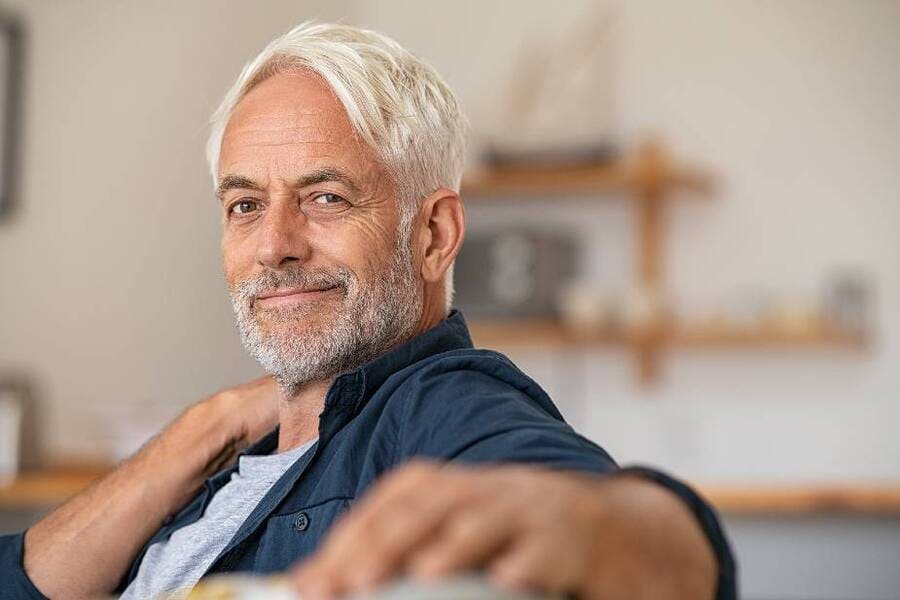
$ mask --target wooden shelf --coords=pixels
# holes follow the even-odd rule
[[[753,348],[757,347],[788,348],[864,350],[868,345],[867,337],[863,333],[842,331],[834,328],[825,327],[802,329],[788,329],[770,325],[765,325],[758,328],[691,327],[674,329],[668,333],[666,341],[673,346],[687,348]]]
[[[651,141],[639,147],[628,159],[606,165],[559,167],[540,166],[496,168],[471,174],[463,182],[462,196],[467,200],[496,196],[516,200],[530,197],[547,201],[565,195],[600,195],[616,192],[632,201],[636,210],[634,287],[656,298],[666,298],[663,266],[667,207],[675,189],[685,189],[706,194],[712,190],[712,176],[705,172],[676,165],[658,142]],[[718,349],[733,348],[816,349],[861,349],[867,345],[866,336],[838,331],[824,327],[800,329],[766,325],[751,329],[732,327],[690,325],[675,323],[640,332],[605,331],[592,333],[574,332],[553,321],[543,320],[473,322],[473,337],[478,344],[485,346],[547,348],[571,348],[603,346],[628,346],[634,353],[638,380],[643,386],[659,381],[662,348]]]
[[[555,169],[530,169],[506,168],[477,172],[466,177],[462,185],[462,195],[465,199],[515,194],[533,196],[545,194],[556,194],[565,193],[581,195],[586,194],[596,194],[603,191],[622,191],[631,185],[631,174],[623,165],[615,164]]]
[[[679,188],[707,194],[712,188],[712,177],[706,172],[686,168],[672,161],[661,144],[652,140],[639,147],[635,153],[626,159],[606,165],[582,166],[529,166],[496,168],[470,174],[463,182],[462,195],[466,201],[480,198],[505,197],[518,200],[528,197],[546,200],[565,195],[601,195],[605,193],[615,193],[632,201],[636,210],[635,228],[636,255],[635,272],[635,285],[653,295],[661,295],[664,286],[662,257],[664,245],[665,206]],[[639,381],[644,385],[657,381],[659,374],[659,346],[656,336],[643,336],[633,345]],[[544,340],[551,340],[554,345],[568,346],[573,344],[571,334],[562,334],[553,327],[543,328],[538,326]],[[620,343],[625,337],[613,334],[578,340],[579,344],[594,344],[600,342]],[[498,337],[505,339],[521,339],[513,327]]]
[[[698,485],[698,490],[721,512],[733,515],[757,515],[802,516],[814,514],[835,514],[900,516],[900,484],[811,484],[807,485]]]
[[[476,346],[500,349],[517,347],[548,349],[585,348],[597,346],[610,346],[626,344],[632,341],[622,333],[610,331],[588,335],[580,334],[565,327],[558,321],[547,319],[505,319],[501,320],[476,320],[469,322],[469,328]]]
[[[535,197],[557,196],[561,194],[574,195],[595,195],[605,193],[635,192],[652,188],[680,188],[708,194],[712,187],[712,177],[707,173],[683,167],[676,167],[666,163],[646,163],[642,160],[629,160],[602,165],[591,165],[564,167],[507,167],[476,171],[468,175],[463,181],[461,195],[467,200],[498,196]]]
[[[109,471],[110,467],[90,466],[83,467],[55,468],[42,471],[33,471],[21,473],[14,481],[0,485],[0,510],[29,510],[49,508],[60,504],[70,497],[84,489],[93,481]]]
[[[734,349],[763,347],[793,349],[835,349],[858,350],[865,349],[869,343],[864,335],[826,328],[793,330],[770,326],[764,326],[759,328],[697,327],[679,325],[662,328],[655,332],[642,332],[602,331],[594,333],[579,332],[565,326],[561,322],[548,319],[473,320],[470,324],[473,339],[478,346],[499,348],[571,349],[611,346],[638,346],[649,343],[660,346],[701,349]]]
[[[900,483],[860,484],[761,485],[697,485],[697,489],[721,512],[737,515],[804,515],[820,513],[871,515],[900,515]],[[12,483],[0,486],[0,510],[42,510],[54,507],[85,488],[93,481],[111,469],[92,466],[24,473]]]

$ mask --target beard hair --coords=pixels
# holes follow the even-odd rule
[[[369,274],[370,282],[364,286],[353,272],[342,266],[330,271],[322,268],[308,269],[293,266],[279,271],[270,270],[232,286],[230,292],[238,329],[244,347],[276,380],[289,397],[308,382],[326,380],[352,370],[370,361],[411,337],[423,313],[423,292],[416,273],[409,237],[400,235],[385,268]],[[325,305],[331,299],[285,308],[261,309],[254,306],[256,298],[263,293],[294,286],[303,289],[325,289],[334,286],[340,294],[339,304]],[[297,332],[292,326],[307,320],[307,331]]]

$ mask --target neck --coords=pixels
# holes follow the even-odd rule
[[[436,326],[449,315],[445,305],[443,286],[439,286],[435,289],[426,288],[423,299],[423,304],[422,313],[418,323],[413,333],[412,337],[418,336]]]
[[[325,397],[333,379],[309,382],[288,394],[282,393],[279,403],[279,428],[278,453],[285,452],[313,439],[318,435],[318,418],[324,407]]]

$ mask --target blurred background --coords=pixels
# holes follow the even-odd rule
[[[458,299],[478,344],[503,350],[549,391],[570,423],[625,463],[646,462],[674,472],[699,486],[722,511],[736,550],[747,599],[900,599],[900,155],[900,3],[893,1],[617,2],[318,0],[3,1],[3,167],[0,184],[0,460],[0,531],[20,529],[94,475],[133,450],[188,404],[260,373],[239,346],[218,255],[219,215],[203,155],[207,119],[243,65],[272,38],[305,19],[339,20],[385,32],[435,65],[459,96],[472,122],[470,167],[463,191],[470,233],[457,267]]]

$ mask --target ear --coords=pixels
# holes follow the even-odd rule
[[[421,272],[424,281],[431,283],[442,281],[445,273],[449,269],[460,249],[465,235],[465,217],[461,199],[457,193],[444,187],[427,196],[423,201],[420,212],[419,229],[420,227],[419,248],[422,257]]]

